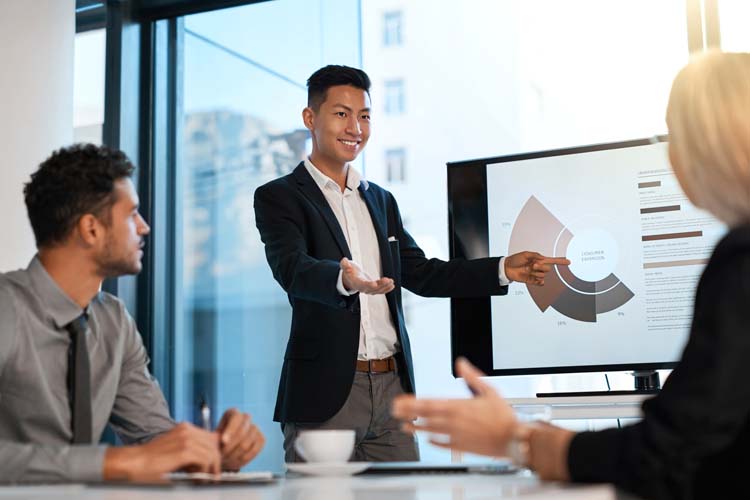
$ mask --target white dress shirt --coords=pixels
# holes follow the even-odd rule
[[[352,260],[357,264],[373,279],[379,279],[382,275],[381,257],[376,234],[369,211],[358,189],[362,180],[364,190],[368,187],[367,182],[363,181],[359,172],[350,165],[347,173],[346,188],[342,191],[337,183],[317,169],[308,158],[305,162],[305,166],[328,202],[341,228],[352,255]],[[376,295],[360,294],[359,298],[361,315],[358,359],[364,360],[388,358],[400,350],[396,329],[391,316],[385,294]],[[337,286],[339,293],[346,295],[352,294],[343,287],[342,275],[340,271]]]
[[[376,234],[368,208],[358,190],[361,182],[364,189],[368,190],[368,183],[354,167],[348,166],[346,185],[343,193],[338,184],[315,167],[308,157],[304,164],[330,206],[341,228],[352,255],[352,260],[357,264],[374,280],[382,277],[381,258]],[[361,317],[358,359],[364,360],[388,358],[400,350],[396,328],[393,323],[385,295],[381,294],[375,295],[359,294]],[[505,275],[504,268],[505,257],[501,257],[499,264],[498,276],[501,285],[506,285],[510,282]],[[343,285],[342,272],[338,273],[337,289],[341,295],[350,295],[357,292],[348,292]]]

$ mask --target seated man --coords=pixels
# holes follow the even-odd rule
[[[143,243],[150,229],[138,212],[138,198],[130,178],[135,168],[122,152],[92,145],[77,145],[59,150],[41,164],[25,188],[25,201],[39,251],[26,269],[0,275],[0,482],[38,482],[120,480],[157,478],[170,471],[185,470],[218,473],[221,469],[236,470],[254,458],[264,446],[263,436],[247,415],[233,409],[224,414],[215,433],[185,423],[177,424],[171,419],[163,394],[147,370],[148,358],[134,321],[117,298],[100,290],[103,279],[140,272]],[[98,444],[108,422],[127,446],[111,447]]]

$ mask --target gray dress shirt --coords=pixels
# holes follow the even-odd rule
[[[66,380],[70,336],[65,326],[83,313],[82,309],[59,288],[46,271],[38,258],[34,256],[27,269],[0,275],[0,482],[100,481],[102,477],[105,445],[71,445],[71,415]],[[97,443],[107,423],[111,425],[125,444],[143,443],[175,426],[161,391],[147,369],[148,357],[132,318],[118,299],[100,291],[86,309],[89,327],[86,335],[91,362],[93,438]]]

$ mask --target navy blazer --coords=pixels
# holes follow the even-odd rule
[[[263,185],[255,191],[254,202],[256,222],[273,276],[287,293],[293,311],[290,334],[280,380],[274,420],[284,422],[322,422],[332,417],[345,403],[353,383],[360,336],[360,307],[358,295],[340,296],[336,286],[342,257],[352,258],[341,227],[323,194],[301,162],[292,173]],[[404,392],[413,392],[415,387],[410,346],[404,320],[401,293],[402,286],[421,296],[448,297],[476,297],[507,294],[507,287],[500,286],[498,276],[499,257],[471,260],[455,259],[448,262],[427,258],[403,226],[397,204],[391,193],[373,183],[363,181],[358,189],[369,210],[377,237],[383,275],[394,279],[395,287],[386,297],[401,349],[396,356]]]

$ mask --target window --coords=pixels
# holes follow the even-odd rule
[[[404,148],[400,148],[396,149],[392,149],[386,150],[385,157],[387,172],[387,178],[389,183],[393,183],[404,182],[406,179],[406,154]]]
[[[74,142],[89,142],[97,144],[102,143],[102,131],[104,118],[105,47],[106,37],[104,28],[97,30],[80,33],[75,36],[74,49],[74,124]]]
[[[721,42],[722,50],[735,52],[750,51],[750,31],[747,27],[750,20],[750,4],[745,0],[720,0],[718,4],[720,28]]]
[[[271,275],[254,221],[253,192],[259,185],[292,171],[307,154],[309,134],[299,116],[307,101],[306,78],[327,62],[359,66],[357,44],[348,43],[359,38],[356,5],[346,0],[327,2],[324,10],[319,3],[305,0],[280,0],[184,17],[184,89],[181,146],[181,161],[178,165],[178,211],[183,218],[176,235],[180,258],[177,264],[178,299],[173,364],[173,406],[177,420],[192,420],[203,396],[215,408],[213,414],[217,418],[230,406],[249,413],[267,437],[266,449],[247,468],[279,471],[283,469],[282,437],[278,423],[273,422],[273,411],[292,313],[285,293]]]
[[[385,113],[389,115],[398,115],[403,114],[405,110],[404,97],[404,81],[399,79],[400,80],[391,80],[385,82]]]
[[[402,45],[402,13],[399,11],[395,11],[391,12],[385,12],[383,15],[383,45],[387,47]]]
[[[399,2],[410,9],[408,29],[420,43],[406,44],[395,53],[383,44],[380,30],[368,29],[368,19],[380,20],[382,6],[378,2],[362,1],[363,66],[373,81],[372,98],[375,110],[399,110],[398,121],[374,112],[372,137],[364,153],[368,178],[394,192],[408,230],[429,257],[448,258],[447,229],[446,162],[555,148],[646,137],[666,131],[664,116],[671,81],[688,59],[685,0],[652,0],[555,2],[532,0],[520,2],[474,1],[469,8],[461,1],[442,2],[440,9]],[[410,304],[406,319],[414,357],[417,391],[424,396],[466,396],[466,389],[450,372],[450,311],[448,299],[423,298],[404,291],[404,302]],[[548,377],[507,377],[492,380],[507,397],[532,397],[536,392],[606,390],[606,381],[601,373]],[[395,182],[387,153],[395,144],[408,152],[408,173],[404,181]],[[422,460],[449,461],[450,455],[426,444],[425,436],[420,436]],[[633,378],[627,374],[610,373],[611,389],[633,389]],[[408,82],[408,106],[403,98],[405,87],[400,82]],[[639,26],[636,36],[631,26]]]

